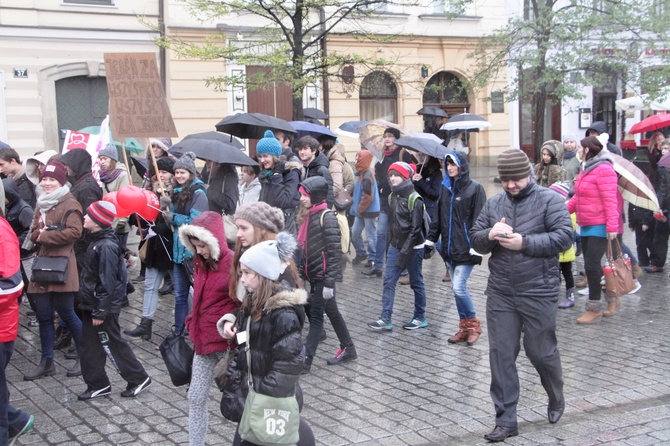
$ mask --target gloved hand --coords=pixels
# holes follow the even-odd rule
[[[169,211],[164,211],[163,214],[164,219],[167,224],[172,224],[174,215],[173,212]]]
[[[323,292],[323,298],[324,300],[328,300],[334,297],[334,288],[324,287]]]
[[[169,195],[162,195],[159,200],[160,202],[160,208],[163,209],[169,209],[172,203],[171,199]]]
[[[399,253],[397,257],[396,264],[397,267],[402,269],[406,268],[409,259],[407,254]]]
[[[280,162],[276,164],[273,170],[275,172],[283,174],[285,170],[285,162]]]
[[[118,233],[124,233],[127,226],[127,222],[125,221],[119,220],[116,225],[115,230]]]

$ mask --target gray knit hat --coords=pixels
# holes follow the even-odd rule
[[[508,149],[500,154],[497,161],[497,169],[499,174],[500,180],[504,181],[511,180],[520,180],[529,177],[531,174],[531,168],[529,160],[525,153],[519,149]]]
[[[181,169],[186,170],[193,174],[193,175],[197,175],[197,171],[196,169],[195,162],[196,156],[194,152],[187,152],[174,163],[173,170]]]
[[[271,206],[264,202],[254,202],[240,206],[237,210],[234,217],[236,219],[241,219],[247,221],[256,227],[270,231],[274,233],[278,233],[284,229],[284,215],[281,209]]]
[[[98,153],[98,157],[103,156],[104,156],[118,162],[119,160],[117,148],[112,144],[108,144]]]

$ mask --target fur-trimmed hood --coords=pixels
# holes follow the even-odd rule
[[[269,312],[278,309],[290,307],[298,305],[307,305],[307,291],[301,288],[296,288],[298,289],[284,290],[279,292],[268,299],[264,308],[264,312]]]
[[[211,211],[206,211],[201,214],[192,221],[191,224],[182,225],[179,229],[179,237],[181,242],[185,248],[195,255],[196,251],[195,246],[190,242],[190,237],[194,237],[207,244],[213,260],[217,262],[220,260],[222,247],[227,247],[224,225],[223,224],[223,219],[221,215]]]

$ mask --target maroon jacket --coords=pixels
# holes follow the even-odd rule
[[[193,305],[191,312],[187,317],[185,323],[197,354],[204,355],[229,349],[228,341],[221,337],[216,326],[217,322],[222,316],[235,310],[238,305],[229,295],[229,280],[233,253],[227,246],[222,216],[214,212],[208,211],[199,215],[189,224],[181,226],[179,230],[179,236],[182,244],[195,255],[195,248],[189,238],[194,237],[203,242],[209,247],[211,258],[216,261],[217,270],[211,270],[201,255],[195,256]],[[232,343],[230,348],[235,347]]]

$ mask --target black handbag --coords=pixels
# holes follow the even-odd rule
[[[52,257],[40,256],[36,256],[33,262],[31,280],[37,283],[44,283],[63,284],[67,283],[68,273],[69,257],[61,256]]]
[[[182,333],[177,333],[173,331],[163,339],[159,347],[160,352],[164,361],[173,384],[178,387],[190,383],[192,371],[192,367],[194,351],[187,342]]]
[[[31,281],[37,283],[66,284],[68,276],[69,257],[63,256],[36,256],[33,261],[32,268]],[[66,221],[70,214],[76,211],[75,209],[69,209],[64,215],[61,221],[60,225],[53,225],[45,227],[47,231],[61,230],[66,228]]]

